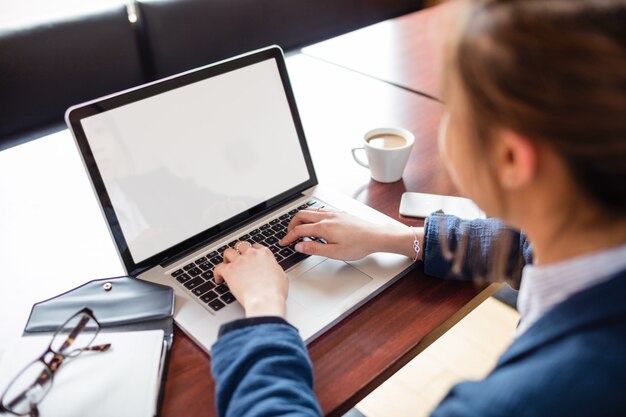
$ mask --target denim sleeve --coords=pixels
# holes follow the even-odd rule
[[[296,329],[280,318],[255,320],[245,319],[224,325],[220,332],[220,336],[212,348],[211,366],[216,385],[216,398],[217,412],[219,417],[246,416],[262,417],[267,416],[320,416],[321,412],[313,391],[313,373],[307,350]]]
[[[426,219],[424,243],[424,265],[425,273],[434,277],[480,282],[491,282],[506,281],[514,288],[519,288],[523,265],[533,262],[530,245],[523,234],[513,229],[497,219],[462,220],[457,217],[438,213],[434,213]]]

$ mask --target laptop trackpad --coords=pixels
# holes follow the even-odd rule
[[[372,280],[372,278],[345,262],[327,259],[304,273],[290,280],[289,298],[316,314],[320,314],[337,305],[353,294],[357,290]]]

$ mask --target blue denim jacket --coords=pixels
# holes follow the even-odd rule
[[[484,380],[458,383],[433,412],[433,416],[624,416],[626,409],[626,270],[611,279],[577,294],[553,308],[517,339],[500,358],[494,370]],[[312,389],[313,382],[312,367],[305,347],[296,329],[280,318],[265,317],[239,320],[224,325],[212,350],[212,369],[216,384],[217,410],[219,416],[317,416],[321,413]],[[451,216],[435,215],[428,218],[425,232],[424,267],[427,274],[464,280],[494,278],[493,268],[514,284],[518,283],[522,265],[530,260],[530,248],[522,235],[510,230],[496,220],[463,221]],[[505,252],[505,262],[492,262],[494,245]]]

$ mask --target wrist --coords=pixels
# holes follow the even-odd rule
[[[420,249],[423,247],[424,235],[424,227],[419,227],[413,228],[406,226],[395,225],[393,226],[385,226],[386,232],[381,235],[378,243],[379,251],[400,254],[408,257],[412,259],[416,259],[416,252],[414,246],[414,242],[417,236]],[[417,254],[417,260],[423,260],[421,249]]]
[[[257,297],[247,302],[244,307],[246,318],[269,316],[278,316],[276,317],[286,318],[286,305],[285,300],[279,297],[269,297],[265,298],[261,297]]]

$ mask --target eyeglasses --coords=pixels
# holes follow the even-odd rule
[[[27,366],[13,379],[0,398],[0,411],[19,416],[28,416],[37,417],[39,413],[37,406],[47,394],[52,386],[54,375],[66,359],[73,358],[86,351],[103,352],[109,349],[112,344],[91,345],[100,330],[100,325],[90,308],[84,308],[68,319],[55,333],[46,351],[38,358]]]

